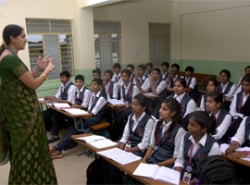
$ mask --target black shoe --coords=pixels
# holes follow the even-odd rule
[[[59,136],[55,136],[53,135],[48,139],[48,143],[51,143],[56,141],[60,139]]]

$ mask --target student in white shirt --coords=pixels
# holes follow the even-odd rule
[[[183,118],[183,119],[190,113],[196,110],[196,104],[194,100],[185,92],[186,86],[187,86],[186,83],[185,79],[182,79],[180,78],[176,80],[174,86],[174,94],[173,94],[168,97],[172,97],[174,98],[180,103],[182,108],[182,112],[181,114]]]
[[[230,71],[226,69],[222,69],[219,74],[219,93],[220,91],[223,95],[224,93],[225,100],[229,100],[233,97],[235,90],[235,85],[234,83],[230,81],[231,75]]]
[[[246,66],[244,69],[244,74],[239,80],[237,84],[235,93],[233,94],[236,94],[242,91],[242,87],[241,83],[244,76],[248,73],[250,73],[250,66]]]
[[[217,92],[219,83],[218,82],[216,79],[211,79],[209,80],[208,80],[206,88],[206,93],[203,95],[202,96],[200,103],[200,109],[205,111],[206,109],[206,105],[207,95],[210,93]]]
[[[207,113],[203,111],[196,111],[191,113],[188,119],[188,133],[184,135],[181,141],[179,149],[177,154],[177,158],[174,165],[175,169],[182,173],[182,180],[189,184],[191,180],[196,176],[195,171],[196,173],[196,162],[201,159],[205,158],[208,156],[219,155],[221,154],[219,145],[215,139],[210,136],[210,133],[214,134],[215,127],[215,123],[213,119]]]
[[[214,135],[211,136],[220,142],[218,143],[223,143],[228,141],[228,136],[225,135],[231,124],[232,120],[232,118],[228,111],[223,108],[223,95],[220,93],[216,92],[212,92],[207,95],[206,104],[206,110],[208,111],[215,117],[217,125],[216,126],[216,131]]]
[[[104,86],[103,89],[106,95],[107,99],[117,99],[118,97],[118,87],[116,83],[112,81],[113,72],[110,70],[106,70],[104,73],[103,82]]]
[[[112,67],[113,69],[113,73],[112,80],[110,81],[117,83],[117,85],[121,86],[122,85],[121,74],[121,65],[118,63],[114,63]]]
[[[167,166],[172,167],[177,156],[177,152],[179,149],[180,140],[185,133],[185,130],[181,126],[182,122],[181,111],[181,107],[178,101],[173,98],[169,98],[162,102],[161,107],[159,111],[160,119],[154,126],[151,134],[150,143],[146,153],[143,158],[143,162],[152,163],[157,164],[161,166]]]

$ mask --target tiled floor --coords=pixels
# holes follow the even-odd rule
[[[84,151],[83,147],[82,147],[78,145],[78,146],[68,151],[64,152],[65,156],[61,159],[57,159],[53,161],[56,171],[59,185],[80,185],[86,184],[86,169],[89,164],[93,159],[93,157],[89,157],[85,155],[82,155],[78,156],[78,154]],[[8,181],[9,165],[10,164],[6,164],[8,165],[0,166],[0,185],[6,185]]]

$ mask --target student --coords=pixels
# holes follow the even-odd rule
[[[177,158],[175,162],[174,166],[177,171],[181,172],[183,177],[182,180],[189,184],[191,180],[197,175],[195,173],[196,169],[196,164],[199,160],[208,157],[206,156],[220,155],[220,149],[219,145],[214,138],[210,137],[210,133],[214,133],[215,120],[212,120],[210,116],[206,112],[202,111],[195,111],[190,114],[188,118],[188,133],[184,135],[180,143],[180,146],[177,154]]]
[[[194,99],[195,103],[196,102],[199,100],[200,96],[198,89],[197,82],[196,84],[196,79],[193,75],[194,71],[194,68],[191,66],[187,66],[185,69],[185,74],[184,78],[186,81],[187,85],[186,89],[185,89],[188,94],[189,92],[189,96]]]
[[[97,69],[92,70],[92,79],[101,79],[101,70],[99,68],[95,68]]]
[[[185,134],[185,130],[181,126],[182,122],[181,111],[181,107],[178,101],[172,98],[168,98],[162,102],[161,107],[159,111],[160,119],[155,126],[154,125],[151,135],[149,148],[148,146],[146,153],[143,158],[144,162],[157,164],[161,166],[167,166],[171,167],[174,163],[177,156],[177,152],[179,149],[180,138]]]
[[[242,78],[248,73],[250,73],[250,66],[246,66],[244,69],[244,75],[239,79],[236,89],[235,94],[240,93],[238,92],[242,91],[242,84],[241,86]]]
[[[151,132],[155,124],[155,120],[147,112],[147,101],[143,95],[139,94],[133,98],[132,105],[132,112],[126,124],[126,126],[123,132],[123,135],[119,143],[119,148],[124,150],[128,152],[131,152],[139,156],[143,156],[149,144]],[[113,166],[109,163],[101,159],[97,159],[95,169],[90,170],[92,171],[91,176],[100,176],[100,172],[102,174],[101,176],[103,179],[102,183],[109,184],[123,184],[123,173],[117,168]],[[94,183],[92,180],[91,184],[96,184],[101,183],[99,179],[91,179],[96,181]],[[89,180],[86,184],[90,184]],[[97,173],[97,168],[99,172]]]
[[[249,73],[245,75],[242,80],[242,89],[244,90],[234,95],[233,99],[230,106],[230,113],[233,117],[235,119],[239,118],[243,118],[245,116],[250,116],[250,96],[249,98],[250,90],[250,73]]]
[[[123,133],[122,137],[120,140],[119,144],[119,148],[126,150],[126,151],[135,153],[136,155],[143,156],[144,153],[148,146],[151,134],[152,129],[155,123],[155,121],[147,112],[146,114],[147,101],[143,95],[139,94],[133,98],[132,107],[131,105],[132,110],[132,114],[129,117],[124,130]]]
[[[231,124],[232,120],[232,118],[228,111],[223,108],[223,95],[220,93],[213,92],[208,94],[206,100],[206,110],[210,112],[215,118],[217,123],[216,130],[215,134],[211,136],[214,138],[220,142],[218,143],[223,143],[228,141],[228,139],[226,135],[225,135]]]
[[[203,95],[202,96],[200,104],[200,109],[202,110],[206,110],[206,104],[207,96],[210,92],[211,93],[217,92],[219,83],[218,82],[216,79],[209,79],[207,83],[206,89],[207,89],[205,94]]]
[[[76,87],[74,97],[71,103],[73,108],[78,108],[82,109],[87,110],[91,94],[91,91],[86,87],[84,83],[85,83],[85,79],[83,75],[79,74],[75,76],[75,85]]]
[[[133,83],[134,83],[134,79],[135,75],[134,72],[135,68],[133,64],[128,64],[127,67],[127,69],[131,71],[131,75],[130,78]]]
[[[89,117],[84,120],[80,121],[79,121],[78,125],[73,125],[69,127],[65,135],[57,145],[51,146],[50,147],[50,153],[52,157],[52,159],[58,158],[62,158],[63,157],[62,150],[66,150],[74,146],[74,142],[71,140],[71,136],[74,134],[80,133],[85,131],[90,128],[89,127],[98,123],[103,120],[104,113],[104,109],[103,109],[106,104],[106,98],[102,92],[102,80],[100,79],[93,79],[92,82],[92,93],[88,107]]]
[[[166,80],[167,79],[169,75],[168,71],[169,67],[169,63],[166,61],[165,61],[161,63],[161,76],[162,80]]]
[[[181,105],[182,109],[181,114],[183,118],[183,119],[190,113],[196,110],[196,103],[194,101],[185,91],[187,85],[185,80],[181,78],[180,78],[176,80],[174,86],[174,94],[173,94],[168,97],[172,97],[176,99]]]
[[[117,82],[121,81],[121,65],[118,63],[114,63],[112,67],[113,71],[112,81],[111,79],[111,81],[120,84]]]
[[[112,70],[106,70],[104,73],[103,82],[104,86],[103,89],[105,94],[108,100],[109,99],[117,99],[118,97],[118,88],[116,83],[114,82],[112,82],[112,78],[113,74]]]
[[[236,152],[236,149],[242,146],[243,147],[248,146],[246,147],[250,147],[250,116],[245,116],[240,124],[240,125],[236,133],[231,139],[231,141],[229,147],[227,148],[225,153],[230,156],[235,157],[239,157],[243,155],[245,156],[243,157],[250,157],[250,152]]]
[[[141,87],[146,79],[144,76],[145,70],[145,65],[141,64],[142,65],[138,65],[137,68],[137,72],[134,79],[134,83],[141,92]]]
[[[158,95],[160,97],[152,100],[151,101],[151,105],[152,115],[154,115],[157,119],[159,116],[159,110],[162,99],[164,99],[166,96],[166,89],[167,85],[165,81],[161,79],[161,72],[159,68],[155,68],[152,70],[151,77],[147,78],[141,88],[142,89],[142,93],[152,92],[154,95]]]
[[[178,78],[180,78],[181,77],[179,73],[180,73],[180,66],[177,64],[175,63],[171,65],[171,69],[170,73],[173,80],[174,83]]]
[[[84,76],[82,75],[76,75],[75,78],[75,84],[76,86],[74,96],[71,103],[73,108],[79,108],[87,110],[91,93],[84,85]],[[73,124],[73,119],[67,116],[56,111],[55,112],[52,118],[52,123],[50,133],[51,135],[49,139],[48,140],[49,143],[59,140],[59,135],[58,137],[60,126],[67,128],[71,125]]]
[[[55,96],[46,96],[44,97],[45,101],[55,102],[66,103],[71,103],[74,97],[75,88],[76,88],[74,84],[70,80],[71,75],[70,74],[68,71],[62,71],[60,74],[60,78],[61,84]],[[60,120],[61,114],[52,109],[48,109],[42,112],[42,113],[45,124],[46,130],[49,131],[50,131],[51,127],[53,124],[58,124],[54,122],[60,121],[64,122],[63,118],[62,120],[61,118]],[[60,139],[58,138],[50,138],[51,142]]]
[[[230,71],[226,69],[222,69],[219,74],[219,90],[218,88],[219,92],[220,92],[224,95],[225,99],[225,100],[229,100],[233,97],[235,90],[235,85],[234,83],[230,81],[231,75]]]
[[[150,62],[146,64],[145,75],[144,73],[145,79],[151,76],[151,74],[153,67],[153,63]]]
[[[120,125],[120,131],[118,131],[119,133],[122,132],[128,117],[131,112],[131,106],[133,97],[139,93],[139,91],[135,85],[134,86],[131,80],[131,71],[127,69],[123,69],[121,73],[121,77],[123,82],[123,84],[120,88],[120,97],[123,102],[125,102],[126,106],[121,108],[118,108],[116,112],[117,112],[116,123]]]

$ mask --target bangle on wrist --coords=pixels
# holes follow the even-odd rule
[[[250,151],[245,151],[247,152],[247,156],[245,157],[250,158]]]

